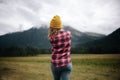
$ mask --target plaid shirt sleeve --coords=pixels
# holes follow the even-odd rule
[[[58,33],[59,34],[54,37],[55,38],[50,39],[50,41],[52,45],[52,57],[51,61],[54,66],[58,68],[59,67],[65,66],[69,64],[71,60],[70,56],[71,44],[71,32],[69,31],[61,31]]]

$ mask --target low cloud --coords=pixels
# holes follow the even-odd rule
[[[63,25],[68,25],[72,27],[81,31],[97,32],[98,33],[108,34],[120,27],[120,22],[119,24],[120,18],[120,0],[0,0],[0,35],[5,34],[9,32],[12,32],[21,30],[25,30],[31,28],[32,26],[44,24],[49,25],[49,22],[53,16],[57,14],[60,15],[63,23]]]

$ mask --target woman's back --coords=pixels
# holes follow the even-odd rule
[[[60,67],[65,66],[69,64],[71,59],[70,58],[71,43],[71,32],[69,31],[59,31],[59,33],[54,37],[50,39],[50,41],[52,45],[52,62],[55,67]]]

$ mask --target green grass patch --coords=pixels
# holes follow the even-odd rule
[[[113,59],[108,59],[104,58],[104,59],[95,58],[93,59],[74,59],[72,60],[73,64],[78,65],[84,65],[97,66],[105,66],[108,67],[106,66],[111,67],[117,66],[115,67],[120,67],[120,59],[115,59],[111,58]]]
[[[120,71],[120,59],[119,57],[120,55],[102,54],[97,55],[93,54],[75,55],[72,54],[71,56],[72,58],[72,62],[73,66],[71,76],[71,80],[120,80],[120,75],[119,77]],[[1,57],[0,60],[0,80],[53,80],[52,75],[50,67],[50,55],[37,55],[39,56],[29,57]]]

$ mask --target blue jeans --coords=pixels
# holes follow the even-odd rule
[[[72,68],[72,63],[70,63],[66,66],[58,68],[54,67],[54,66],[51,62],[51,69],[53,74],[54,80],[70,80],[70,75]]]

